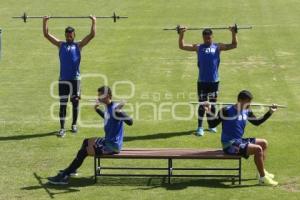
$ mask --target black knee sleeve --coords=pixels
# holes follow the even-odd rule
[[[203,106],[201,104],[198,109],[198,127],[202,127],[203,118],[205,113],[205,110]]]
[[[77,154],[76,158],[80,161],[83,161],[87,156],[88,155],[87,152],[86,148],[82,149],[80,149]]]
[[[216,113],[216,105],[211,105],[211,113],[214,114]],[[217,98],[215,97],[212,98],[208,101],[211,103],[216,103],[217,102]]]
[[[71,98],[71,102],[74,104],[78,104],[80,99],[80,97],[78,96],[73,95]]]
[[[65,117],[66,113],[67,105],[60,105],[60,108],[59,113],[60,117]]]
[[[199,111],[205,111],[205,107],[203,105],[199,105],[198,110]]]
[[[65,104],[61,104],[60,107],[59,111],[60,123],[62,130],[64,128],[65,122],[66,113],[67,105]]]
[[[72,162],[69,166],[69,167],[65,169],[63,173],[65,173],[62,175],[68,175],[68,176],[73,172],[74,172],[81,166],[88,154],[87,152],[88,140],[89,139],[85,139],[83,142],[83,143],[80,150],[78,152],[75,159]]]
[[[84,139],[82,144],[81,149],[86,149],[88,147],[88,143],[89,139]]]
[[[73,115],[73,120],[72,125],[75,125],[77,122],[79,110],[79,101],[80,97],[76,96],[72,96],[71,98],[71,102],[72,102],[73,107],[72,111],[73,109],[73,113],[72,117]]]
[[[84,140],[80,149],[77,154],[76,158],[80,160],[84,159],[88,154],[87,155],[88,140],[89,139],[84,139]]]

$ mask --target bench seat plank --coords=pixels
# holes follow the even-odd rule
[[[222,150],[218,149],[196,149],[168,148],[153,148],[149,149],[145,148],[126,148],[128,149],[123,149],[119,154],[109,155],[102,155],[98,157],[103,158],[127,158],[148,159],[165,159],[169,158],[176,159],[238,159],[242,156],[238,156],[226,155]]]

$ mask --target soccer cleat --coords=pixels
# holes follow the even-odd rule
[[[271,178],[272,179],[276,178],[275,177],[275,175],[266,171],[267,170],[264,170],[265,174],[265,176],[267,176]],[[258,172],[257,174],[257,178],[261,177],[260,176]]]
[[[217,128],[209,128],[209,130],[208,128],[209,132],[213,133],[217,133]]]
[[[202,127],[198,127],[196,131],[196,136],[204,136],[204,129]]]
[[[77,125],[72,125],[71,129],[72,133],[77,133],[78,131]]]
[[[60,173],[57,174],[57,175],[53,177],[50,177],[46,178],[50,181],[48,182],[55,185],[64,185],[68,184],[68,176],[64,176]]]
[[[271,177],[269,178],[274,179],[275,177],[275,175],[266,171],[265,169],[264,171],[266,176]]]
[[[275,181],[271,178],[267,176],[259,178],[259,183],[260,185],[273,186],[277,186],[278,184],[279,183]]]
[[[71,177],[78,176],[78,172],[76,171],[75,171],[71,173],[70,174]],[[63,174],[64,170],[59,170],[59,174]]]
[[[66,135],[66,131],[64,129],[60,129],[58,133],[57,134],[58,137],[64,137]]]

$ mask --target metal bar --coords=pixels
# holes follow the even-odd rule
[[[234,105],[237,103],[231,103],[215,102],[209,102],[209,104],[214,105],[222,105],[220,106],[225,105],[223,106],[228,105]],[[250,106],[257,106],[266,107],[270,107],[273,105],[269,104],[253,103],[251,103]],[[204,102],[188,102],[191,104],[196,104],[203,105],[206,103]],[[289,106],[285,105],[277,105],[278,108],[286,108]]]
[[[94,183],[97,183],[97,174],[98,176],[97,171],[96,160],[99,159],[99,157],[98,159],[95,155],[94,158]]]
[[[2,57],[2,30],[0,27],[0,61]]]
[[[87,99],[88,102],[97,102],[99,100],[95,99]],[[117,102],[124,102],[124,100],[120,100],[116,99],[115,101],[115,99],[112,101]]]
[[[173,165],[172,160],[170,157],[168,160],[168,184],[171,184],[171,180],[172,172],[173,168],[172,170]]]
[[[98,166],[97,171],[98,169],[98,175],[101,176],[101,168],[102,170],[101,165],[100,158],[98,158]]]
[[[98,163],[97,171],[100,176],[101,171],[100,158],[97,159]]]
[[[102,174],[100,175],[104,177],[107,176],[105,177],[109,176],[114,177],[114,176],[127,177],[168,177],[168,175],[162,174]]]
[[[80,19],[91,18],[88,16],[49,16],[50,20],[51,18],[58,19]],[[44,17],[42,16],[26,16],[27,19],[41,19]],[[96,16],[96,18],[114,18],[114,16]],[[23,16],[15,16],[11,18],[17,19],[21,19],[19,18],[23,19]],[[116,16],[117,19],[124,18],[129,18],[126,16]]]
[[[229,26],[217,26],[215,27],[201,27],[187,28],[187,30],[200,30],[209,29],[220,30],[229,29]],[[237,26],[237,29],[251,29],[254,27],[250,26]],[[164,28],[163,30],[167,31],[172,30],[178,30],[177,26],[176,28]]]
[[[27,21],[27,19],[39,19],[45,17],[43,16],[29,16],[24,12],[22,16],[15,16],[11,18],[16,19],[23,19],[24,23],[28,22]],[[90,18],[90,16],[49,16],[49,18],[62,19],[67,19],[65,18],[73,19]],[[114,11],[113,16],[94,16],[97,18],[107,19],[109,18],[113,19],[114,23],[115,22],[119,19],[129,18],[126,16],[117,16]]]
[[[112,176],[129,177],[168,177],[168,175],[160,174],[101,174],[101,176]],[[172,177],[190,177],[188,178],[197,177],[208,177],[219,178],[217,177],[224,178],[239,178],[239,176],[237,175],[223,175],[225,174],[219,175],[186,175],[182,174],[180,175],[172,175]]]
[[[149,157],[151,156],[147,157],[142,156],[140,157],[109,157],[101,156],[98,158],[107,159],[132,159],[139,160],[137,159],[144,160],[151,160],[149,159],[157,160],[168,159],[170,158],[180,160],[237,160],[240,158],[238,157],[208,157],[204,158],[194,157],[175,157],[177,156],[171,157],[156,157],[158,156]]]
[[[211,171],[217,170],[220,171],[236,171],[240,169],[238,168],[173,168],[172,166],[172,170],[175,171],[187,171],[191,170],[198,171],[196,170],[206,171],[204,170]],[[170,168],[138,168],[122,167],[101,167],[102,170],[134,170],[163,170],[167,170]]]
[[[232,177],[238,178],[238,175],[222,175],[224,174],[220,175],[186,175],[182,174],[180,175],[173,175],[173,177],[212,177],[219,178],[217,177],[225,178],[223,177],[230,178],[234,178]]]
[[[239,185],[241,185],[241,181],[242,171],[241,172],[242,164],[242,160],[240,157],[239,162]]]
[[[223,171],[236,171],[240,169],[238,168],[173,168],[173,170],[174,170],[178,171],[176,170],[185,171],[191,171],[189,170],[194,171],[192,170],[198,171],[196,170],[203,171],[216,171],[214,170]]]
[[[103,167],[100,169],[105,170],[103,169],[110,170],[168,170],[168,168],[140,168],[136,167],[138,168],[123,167]]]
[[[95,184],[97,181],[97,176],[101,176],[114,177],[118,176],[121,177],[161,177],[168,178],[168,183],[171,184],[171,177],[188,177],[192,178],[201,177],[222,178],[231,178],[233,185],[236,179],[240,180],[239,181],[240,186],[241,184],[241,169],[242,165],[241,162],[241,157],[237,158],[232,158],[230,159],[238,160],[239,164],[238,168],[173,168],[173,164],[172,159],[177,159],[175,158],[169,157],[168,160],[168,168],[151,168],[149,167],[145,168],[137,167],[139,168],[127,167],[104,167],[100,169],[123,170],[121,169],[130,170],[168,170],[168,174],[167,175],[161,174],[121,174],[117,173],[103,174],[97,173],[96,169],[95,172]],[[206,175],[204,174],[196,175],[188,174],[190,175],[184,174],[173,175],[173,170],[183,170],[181,171],[189,170],[210,171],[208,170],[221,171],[238,171],[238,174],[233,174],[235,175],[229,174],[226,175],[224,174],[219,175],[215,174]],[[95,156],[94,158],[100,160],[100,157]],[[127,159],[137,159],[135,158],[130,158],[130,157]],[[217,158],[212,158],[215,159],[219,159]],[[96,163],[96,160],[93,161]],[[207,158],[205,159],[209,159],[211,158]],[[100,164],[97,165],[100,166]],[[184,158],[187,159],[189,158]]]

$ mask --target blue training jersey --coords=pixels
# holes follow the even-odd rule
[[[80,49],[78,43],[74,43],[74,42],[71,43],[63,42],[60,47],[59,51],[60,65],[60,77],[59,79],[64,81],[69,80],[79,80],[80,78],[80,68],[81,54]]]
[[[223,144],[225,143],[229,143],[233,140],[235,140],[242,139],[248,118],[250,110],[243,110],[238,113],[237,109],[233,104],[232,106],[228,106],[225,111],[226,111],[226,119],[222,121],[222,129],[221,140]]]
[[[219,77],[218,72],[220,61],[220,50],[217,44],[213,43],[211,45],[201,44],[198,48],[198,66],[199,72],[198,81],[201,82],[217,82],[219,81]]]
[[[123,142],[124,128],[124,124],[123,120],[117,119],[117,117],[115,115],[115,110],[118,105],[117,103],[112,102],[111,104],[107,106],[104,115],[104,119],[105,141],[105,145],[110,148],[114,151],[119,152],[122,148]]]

